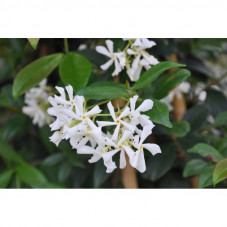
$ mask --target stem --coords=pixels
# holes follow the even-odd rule
[[[66,55],[69,51],[68,45],[68,41],[67,38],[64,38],[64,43],[65,51]]]
[[[110,101],[110,99],[106,100],[101,102],[87,107],[86,109],[90,109],[96,106],[97,105],[101,105],[106,103]]]
[[[6,105],[5,107],[9,110],[13,111],[14,112],[21,113],[21,110],[17,108],[12,106]]]

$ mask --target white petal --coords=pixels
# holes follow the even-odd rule
[[[106,121],[97,121],[97,124],[101,127],[109,126],[114,125],[118,125],[114,122]]]
[[[103,156],[104,162],[104,163],[112,159],[113,155],[114,155],[121,149],[117,149],[107,152],[103,153],[102,158]]]
[[[130,108],[128,107],[127,106],[117,119],[121,119],[125,117],[130,114]]]
[[[114,60],[112,59],[111,59],[104,64],[99,67],[103,70],[106,70],[113,64]]]
[[[86,136],[80,140],[77,146],[77,148],[84,147],[89,140],[89,137]]]
[[[108,106],[109,111],[114,121],[116,121],[116,118],[114,108],[111,102],[108,102],[107,106]]]
[[[55,88],[56,88],[62,97],[62,98],[66,100],[65,92],[63,88],[61,87],[56,86]]]
[[[113,41],[109,40],[107,40],[105,41],[108,49],[111,54],[113,53]]]
[[[159,61],[153,56],[148,54],[144,51],[143,50],[142,55],[146,60],[148,62],[150,63],[148,64],[155,65],[159,63]]]
[[[39,85],[42,89],[46,86],[47,82],[47,79],[43,79],[39,84]]]
[[[133,44],[132,43],[132,47],[135,46],[139,47],[143,46],[140,38],[137,38]]]
[[[78,154],[95,154],[96,152],[97,151],[93,148],[89,146],[84,146],[77,149],[77,151]]]
[[[75,95],[74,102],[75,102],[76,114],[82,116],[83,114],[83,104],[85,100],[83,96],[81,96],[77,95],[76,97]]]
[[[122,169],[126,167],[126,161],[125,154],[124,150],[121,150],[120,155],[120,168]]]
[[[104,138],[106,145],[107,145],[117,148],[118,148],[117,144],[113,142],[110,138],[106,137],[105,136],[105,140]]]
[[[129,157],[130,161],[131,159],[134,155],[135,152],[130,148],[130,147],[123,145],[122,146]]]
[[[120,121],[121,124],[123,125],[132,132],[134,132],[136,127],[133,125],[129,124],[124,121]]]
[[[116,76],[122,71],[119,61],[115,58],[114,57],[114,62],[115,68],[114,73],[113,71],[112,76]]]
[[[96,106],[86,113],[85,112],[84,116],[89,116],[93,115],[98,114],[103,111],[99,108],[98,104],[97,106]]]
[[[100,160],[101,159],[101,155],[97,154],[95,154],[87,161],[90,163],[94,163]]]
[[[143,100],[145,101],[136,109],[141,112],[145,112],[151,109],[152,109],[153,105],[153,101],[149,99],[145,99],[147,100]]]
[[[111,57],[111,55],[107,49],[106,47],[101,46],[97,46],[96,49],[97,52],[104,55],[108,57]]]
[[[134,60],[132,64],[132,68],[135,69],[137,69],[138,68],[141,55],[139,53]]]
[[[148,126],[152,129],[155,125],[153,123],[149,118],[147,115],[142,115],[138,116],[139,123],[143,126],[143,127]]]
[[[117,141],[119,133],[120,128],[120,124],[117,124],[117,126],[114,131],[114,133],[112,137],[113,142],[114,141]]]
[[[152,155],[154,155],[158,153],[161,153],[161,151],[160,147],[156,144],[143,144],[143,147],[152,153]]]
[[[118,145],[120,145],[128,138],[132,135],[132,132],[127,130],[125,130],[122,137],[121,138],[118,143]]]
[[[136,103],[137,100],[139,96],[138,95],[134,95],[136,96],[133,96],[133,98],[130,98],[130,103],[131,111],[135,112],[133,111],[135,111]]]
[[[131,48],[127,49],[127,53],[130,55],[136,55],[137,53],[131,49],[129,49]]]
[[[69,86],[66,86],[66,89],[70,100],[73,100],[73,89],[71,85],[67,85]]]
[[[147,137],[151,134],[151,128],[149,126],[145,126],[143,129],[142,133],[141,134],[140,144],[142,144]]]
[[[62,134],[58,131],[57,131],[55,132],[54,133],[50,138],[49,136],[50,141],[56,144],[57,147],[58,145],[62,139]]]
[[[143,150],[141,151],[136,151],[138,152],[138,156],[136,165],[136,169],[142,173],[146,171],[146,166],[144,157],[144,153]]]
[[[142,45],[147,48],[150,48],[156,45],[156,43],[155,42],[150,40],[146,38],[142,38],[141,41],[142,41]]]

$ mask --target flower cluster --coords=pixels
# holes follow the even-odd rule
[[[126,46],[123,51],[114,52],[114,46],[112,41],[110,40],[105,40],[107,48],[103,46],[98,46],[96,47],[96,51],[110,58],[110,60],[105,63],[106,64],[101,65],[101,69],[106,70],[113,64],[114,64],[115,68],[114,73],[113,71],[112,76],[117,76],[126,66],[127,72],[127,73],[131,81],[137,81],[139,78],[142,70],[144,67],[147,71],[151,66],[158,64],[159,62],[155,57],[149,54],[146,50],[147,49],[152,47],[156,45],[156,43],[145,38],[140,38],[136,39],[123,39],[129,43]]]
[[[72,147],[77,150],[77,154],[91,154],[92,156],[89,162],[93,163],[103,158],[104,164],[107,168],[106,172],[110,173],[117,167],[115,163],[112,159],[116,153],[120,153],[120,168],[125,168],[126,164],[126,154],[128,155],[131,166],[143,173],[146,169],[143,149],[146,149],[154,155],[161,152],[161,151],[158,145],[150,143],[144,143],[145,139],[152,133],[152,129],[154,125],[147,115],[143,115],[142,113],[152,108],[153,104],[152,100],[146,99],[137,109],[136,106],[137,96],[132,97],[124,108],[115,112],[114,107],[110,101],[107,105],[110,114],[99,114],[103,111],[97,105],[92,108],[86,107],[86,101],[84,97],[79,95],[73,96],[73,88],[70,85],[66,86],[67,95],[62,87],[55,87],[61,95],[47,98],[52,106],[48,109],[48,113],[52,116],[56,117],[56,119],[50,126],[52,131],[55,131],[49,139],[58,146],[59,142],[63,139],[69,140]],[[95,121],[96,117],[100,117],[103,116],[108,116],[113,119],[110,121]],[[112,134],[108,131],[109,127],[114,129]]]
[[[49,106],[48,98],[50,94],[48,91],[49,90],[47,86],[46,87],[47,81],[45,78],[44,80],[39,83],[39,87],[35,87],[30,89],[25,95],[25,102],[27,105],[22,108],[22,112],[29,116],[29,117],[33,118],[33,124],[37,124],[40,127],[44,126],[45,124],[49,124],[51,120],[50,116],[47,114],[47,110]]]

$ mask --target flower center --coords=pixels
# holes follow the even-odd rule
[[[120,149],[122,149],[122,146],[120,145],[117,147]]]
[[[119,124],[121,122],[118,120],[116,120],[116,123]]]
[[[85,120],[86,118],[86,116],[82,116],[82,119]]]
[[[71,99],[70,104],[73,105],[74,103],[73,99],[72,101]]]
[[[142,50],[140,50],[139,49],[138,54],[142,54]]]
[[[140,150],[144,149],[143,148],[142,144],[139,149]]]
[[[111,54],[111,59],[114,59],[114,54]]]
[[[85,135],[88,137],[90,137],[90,134],[88,133]]]

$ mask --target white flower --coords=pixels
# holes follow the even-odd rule
[[[153,41],[148,40],[150,39],[144,38],[137,38],[133,44],[132,43],[132,47],[135,46],[140,47],[144,49],[150,48],[156,45],[157,44]]]
[[[113,73],[112,72],[112,76],[116,76],[121,72],[124,67],[126,62],[125,53],[122,52],[118,53],[114,53],[113,48],[113,42],[110,40],[105,40],[107,48],[102,46],[97,46],[96,49],[97,52],[102,54],[110,58],[110,60],[105,63],[106,64],[101,65],[101,69],[103,70],[107,70],[114,62],[115,68],[115,69]]]
[[[143,143],[146,138],[151,134],[151,129],[149,126],[145,126],[141,134],[140,140],[139,141],[139,136],[135,136],[134,139],[133,145],[137,150],[134,154],[134,155],[131,159],[130,164],[139,171],[141,172],[145,172],[146,168],[145,160],[144,157],[144,148],[151,152],[153,156],[154,155],[158,153],[161,153],[161,149],[160,148],[157,144]]]
[[[27,105],[22,108],[22,112],[29,116],[29,117],[33,118],[33,124],[37,124],[40,128],[41,127],[50,122],[50,118],[46,111],[46,110],[48,107],[48,98],[49,94],[48,93],[45,89],[47,81],[46,79],[42,81],[41,81],[39,85],[39,87],[31,88],[25,95],[25,102]]]
[[[117,141],[118,136],[120,128],[120,127],[124,127],[131,131],[132,132],[134,132],[135,128],[135,126],[127,123],[129,122],[126,121],[122,119],[130,114],[130,108],[128,107],[126,107],[122,113],[117,117],[116,116],[115,111],[114,113],[114,108],[111,102],[109,102],[108,105],[107,105],[112,118],[114,120],[113,122],[107,121],[97,121],[98,125],[101,127],[107,126],[116,125],[116,127],[113,134],[112,139],[113,141]]]

